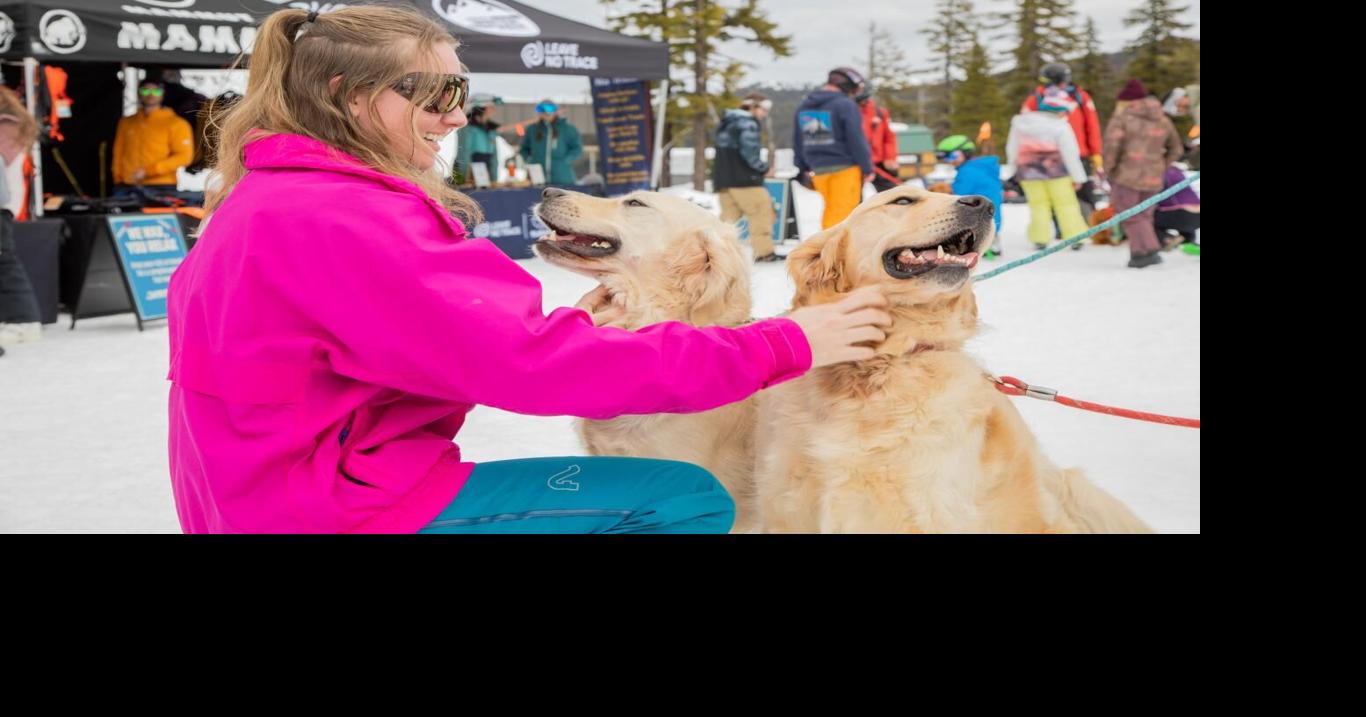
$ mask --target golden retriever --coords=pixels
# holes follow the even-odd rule
[[[1058,469],[1045,456],[1009,398],[996,390],[982,367],[961,349],[977,328],[977,312],[969,272],[993,240],[992,203],[980,196],[958,197],[902,186],[865,201],[846,221],[802,243],[788,258],[788,271],[797,285],[792,308],[836,301],[849,291],[872,284],[886,292],[894,321],[873,359],[824,367],[765,391],[759,400],[755,510],[765,532],[884,533],[957,532],[1150,532],[1149,528],[1118,501],[1088,482],[1079,471]]]
[[[646,191],[605,199],[558,189],[547,189],[536,212],[552,232],[534,245],[545,261],[592,278],[608,289],[612,305],[623,314],[605,325],[632,330],[663,321],[678,321],[700,326],[736,326],[750,321],[751,303],[748,259],[741,248],[734,227],[725,224],[705,210],[681,198]],[[754,462],[754,397],[706,412],[624,416],[608,420],[580,420],[575,423],[588,452],[593,455],[645,457],[685,461],[705,467],[724,485],[738,505],[734,533],[753,529],[751,503]]]

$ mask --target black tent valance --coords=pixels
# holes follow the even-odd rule
[[[31,0],[19,2],[0,1],[0,55],[6,59],[32,57],[44,62],[103,61],[174,65],[185,67],[226,67],[253,44],[257,25],[272,11],[293,7],[326,11],[360,3],[283,0]],[[407,0],[411,4],[444,23],[462,43],[461,60],[475,72],[546,74],[663,79],[668,78],[668,49],[665,44],[622,35],[572,21],[508,0]]]

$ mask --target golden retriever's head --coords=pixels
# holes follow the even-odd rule
[[[878,285],[888,297],[895,322],[879,353],[895,354],[912,340],[925,344],[958,346],[976,330],[976,308],[969,279],[971,270],[994,239],[993,204],[984,197],[937,194],[913,187],[899,187],[879,194],[865,202],[842,223],[803,242],[787,259],[788,269],[797,287],[792,306],[828,303],[857,288]]]
[[[725,224],[704,209],[684,199],[652,192],[635,192],[621,197],[601,198],[549,187],[535,211],[551,232],[535,244],[536,251],[545,261],[596,279],[610,290],[613,302],[626,309],[626,318],[618,324],[629,329],[664,320],[682,321],[698,325],[739,324],[750,318],[749,268],[733,227]]]

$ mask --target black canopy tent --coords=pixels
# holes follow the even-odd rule
[[[31,85],[37,64],[106,63],[191,68],[222,68],[230,66],[241,52],[250,52],[259,22],[271,12],[290,7],[327,11],[364,2],[302,2],[294,0],[27,0],[19,2],[0,0],[0,58],[11,64],[24,63],[26,88],[31,110],[35,94]],[[669,67],[667,44],[625,36],[565,19],[509,0],[388,0],[388,4],[410,4],[446,24],[461,42],[461,60],[475,72],[623,77],[663,81],[656,117],[663,117]],[[653,177],[658,178],[663,121],[657,122]],[[35,196],[41,196],[41,186],[35,186]]]

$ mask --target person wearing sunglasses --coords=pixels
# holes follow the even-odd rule
[[[463,106],[469,87],[450,32],[416,9],[378,5],[351,5],[323,14],[288,8],[269,15],[257,32],[246,93],[223,114],[215,168],[222,179],[209,196],[201,237],[169,281],[168,467],[180,522],[186,532],[326,533],[349,532],[726,532],[734,519],[734,502],[711,473],[693,464],[640,458],[570,456],[472,463],[453,440],[464,423],[494,419],[480,404],[527,415],[607,418],[627,414],[704,411],[733,402],[818,366],[872,357],[890,319],[876,290],[735,328],[663,323],[633,332],[601,325],[621,315],[601,285],[570,307],[546,312],[541,285],[523,266],[466,230],[482,221],[479,205],[449,185],[437,154],[440,140],[466,124]],[[650,195],[634,194],[621,210],[651,217]],[[490,445],[482,453],[542,453],[535,445]]]
[[[138,110],[132,115],[121,119],[118,125],[114,142],[112,168],[116,194],[136,193],[140,190],[151,193],[160,191],[173,192],[177,187],[177,170],[190,164],[194,153],[192,126],[171,109],[163,106],[165,87],[161,81],[149,78],[140,83],[138,89]]]
[[[526,134],[518,152],[526,164],[537,164],[543,167],[548,184],[573,185],[577,183],[577,178],[572,168],[573,163],[582,155],[583,150],[579,132],[566,118],[559,116],[557,104],[548,99],[538,103],[535,110],[541,118],[526,129]]]

